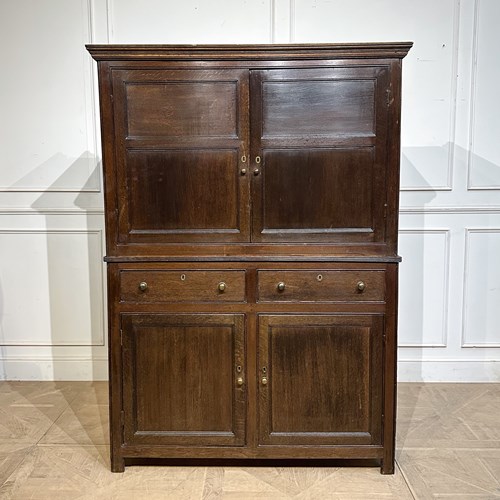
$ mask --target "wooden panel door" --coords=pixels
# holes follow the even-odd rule
[[[116,156],[116,172],[106,173],[117,177],[109,181],[116,184],[117,242],[150,244],[161,243],[222,242],[249,241],[249,179],[241,171],[247,166],[246,159],[249,137],[248,98],[248,70],[117,69],[112,71],[113,93],[115,109],[114,121]]]
[[[259,442],[263,445],[331,445],[381,444],[383,381],[383,315],[259,315]]]
[[[123,314],[121,320],[123,344],[123,380],[124,440],[125,444],[207,446],[221,445],[230,446],[243,446],[245,441],[246,381],[244,343],[244,316],[223,314]]]
[[[386,204],[385,189],[387,162],[386,146],[387,126],[388,67],[374,67],[274,69],[251,72],[251,139],[252,159],[259,157],[259,172],[255,177],[252,190],[253,218],[252,240],[258,242],[290,241],[295,242],[368,243],[384,241],[385,233],[384,209]]]

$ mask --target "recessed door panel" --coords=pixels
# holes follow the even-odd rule
[[[293,233],[334,235],[340,231],[356,233],[355,238],[364,240],[373,238],[373,186],[374,148],[305,149],[265,149],[264,154],[265,176],[263,180],[263,233],[267,235],[276,235]]]
[[[158,151],[134,150],[128,151],[126,156],[128,223],[123,229],[131,241],[143,241],[150,238],[161,239],[177,239],[197,235],[209,236],[216,234],[220,237],[224,235],[239,235],[240,229],[238,158],[236,150],[183,150]]]
[[[155,83],[147,82],[142,83],[138,82],[126,84],[126,91],[128,112],[127,116],[128,136],[205,137],[227,137],[236,138],[238,134],[237,104],[238,100],[238,81],[182,81],[168,81]]]
[[[271,137],[283,137],[311,135],[331,136],[352,134],[361,135],[374,134],[375,116],[374,102],[375,86],[374,80],[342,80],[336,79],[302,80],[298,79],[290,81],[264,81],[262,85],[262,97],[263,113],[262,136],[266,138]]]

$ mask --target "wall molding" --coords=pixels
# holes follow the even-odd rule
[[[441,341],[433,343],[424,343],[420,344],[414,343],[398,343],[398,348],[447,348],[449,335],[449,330],[448,313],[450,306],[449,300],[450,296],[450,279],[449,281],[451,263],[450,240],[451,228],[412,228],[410,229],[400,229],[398,234],[415,234],[419,235],[432,234],[441,234],[445,235],[444,261],[445,263],[443,271],[444,272],[443,281],[443,303],[445,306],[442,313],[442,322]]]
[[[106,287],[105,274],[103,269],[103,265],[99,265],[99,278],[101,294],[102,297],[99,314],[99,330],[100,336],[98,341],[88,343],[76,342],[59,342],[55,343],[43,342],[37,342],[26,340],[7,341],[3,340],[0,341],[0,347],[11,347],[15,346],[24,347],[102,347],[106,345],[106,335],[107,329],[105,320],[107,316],[106,303]],[[97,235],[99,243],[99,262],[103,262],[104,254],[103,229],[50,229],[34,228],[32,229],[0,229],[0,235],[5,234],[18,234],[39,235],[62,234],[68,235],[77,234],[81,234],[88,235],[92,234]]]
[[[94,62],[89,55],[82,54],[82,59],[85,84],[83,97],[84,107],[86,111],[85,127],[87,151],[93,152],[94,156],[87,159],[90,174],[94,171],[94,166],[100,164],[97,160],[99,153],[99,132],[97,114],[96,83],[96,78],[94,66]],[[97,179],[97,186],[93,187],[78,186],[70,187],[60,187],[42,186],[38,187],[14,186],[0,186],[0,193],[4,192],[9,193],[72,193],[76,192],[95,193],[101,192],[102,180],[100,174]],[[94,5],[95,0],[80,0],[85,28],[84,33],[82,38],[91,44],[95,38],[95,25],[93,17]]]
[[[467,320],[468,311],[467,302],[467,294],[469,278],[469,268],[470,262],[469,258],[470,254],[470,236],[475,233],[494,234],[500,234],[500,228],[488,227],[476,227],[474,228],[465,228],[465,258],[463,276],[462,316],[461,341],[461,348],[500,348],[500,342],[486,342],[482,343],[476,342],[467,342],[466,338]]]
[[[56,207],[48,208],[16,207],[0,207],[0,215],[20,215],[24,216],[39,215],[67,215],[72,216],[79,215],[104,215],[104,208],[89,208],[85,209],[75,208],[60,208]]]
[[[479,39],[479,15],[481,4],[481,0],[474,0],[473,36],[471,66],[471,81],[469,98],[470,102],[469,116],[468,143],[468,152],[466,164],[467,186],[467,190],[472,191],[500,190],[500,185],[474,186],[471,180],[471,173],[474,162],[474,146],[476,115],[476,108],[478,69]]]
[[[460,0],[454,0],[453,7],[453,25],[452,46],[451,69],[450,91],[449,95],[450,99],[450,106],[448,128],[448,142],[446,182],[443,186],[430,186],[426,187],[418,186],[402,186],[399,191],[408,192],[445,191],[453,191],[453,186],[455,151],[454,146],[455,142],[457,115],[457,109],[458,89],[457,76],[459,60],[460,15]],[[404,151],[404,145],[400,149]]]
[[[399,212],[401,214],[432,214],[436,213],[451,214],[500,214],[500,206],[494,205],[477,205],[475,206],[408,206],[400,207]]]

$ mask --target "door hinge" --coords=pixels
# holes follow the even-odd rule
[[[124,427],[125,421],[125,412],[122,410],[121,409],[120,416],[120,424],[123,428]]]
[[[120,345],[123,346],[123,331],[124,330],[120,329]]]
[[[384,218],[387,218],[387,203],[384,203]]]

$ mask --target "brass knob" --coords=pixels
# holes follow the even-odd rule
[[[226,283],[224,282],[220,282],[217,287],[220,292],[224,292],[226,289]]]
[[[262,385],[267,385],[268,381],[267,377],[262,377],[261,381]]]
[[[260,164],[261,160],[261,157],[260,156],[256,156],[255,161],[257,164]]]
[[[145,291],[147,290],[148,286],[146,282],[144,281],[139,284],[139,289],[144,292]]]
[[[285,283],[283,282],[279,282],[277,285],[277,290],[281,292],[285,290]]]
[[[242,168],[240,171],[240,173],[242,176],[246,175],[247,171],[247,169],[246,168]]]
[[[243,378],[242,377],[238,377],[237,380],[237,384],[238,386],[242,386],[244,382]]]
[[[366,286],[365,282],[361,281],[360,280],[357,284],[357,289],[361,292],[363,292],[365,290]]]
[[[260,170],[257,168],[256,167],[253,171],[254,176],[258,176],[260,174]]]

